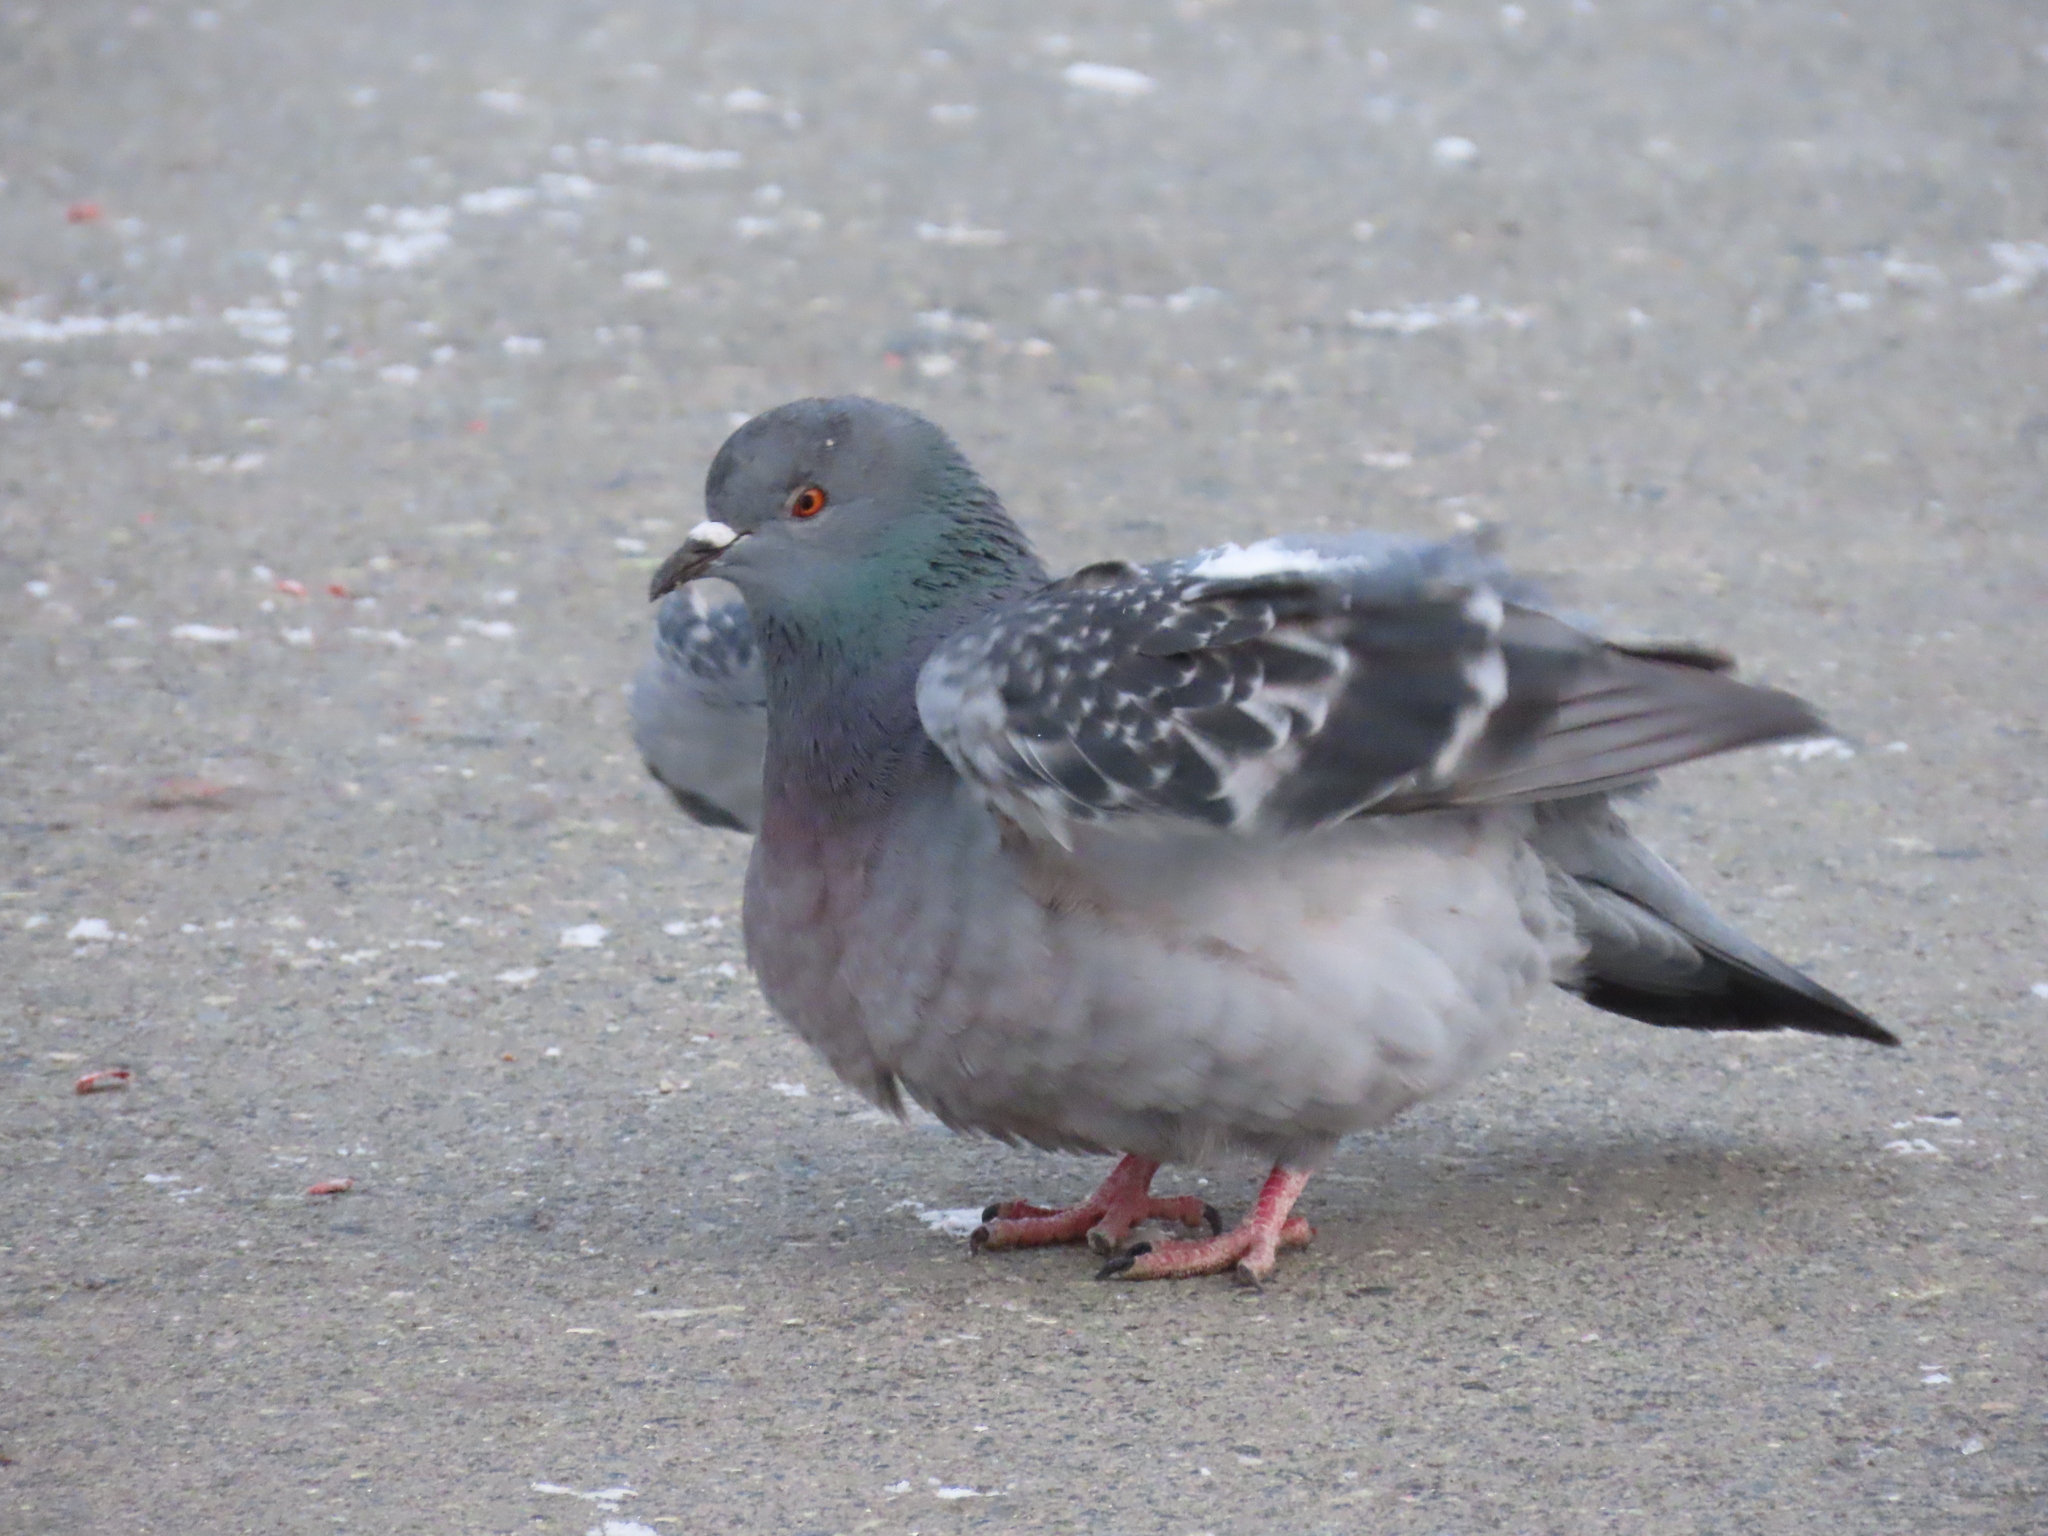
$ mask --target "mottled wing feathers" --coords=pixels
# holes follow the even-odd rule
[[[1740,685],[1709,669],[1707,654],[1674,647],[1637,653],[1609,646],[1537,610],[1503,600],[1507,578],[1471,546],[1376,540],[1320,547],[1278,540],[1149,567],[1097,565],[989,615],[939,648],[921,671],[917,702],[925,728],[957,768],[1012,819],[1063,840],[1068,824],[1154,816],[1244,831],[1299,831],[1365,813],[1535,800],[1629,783],[1670,764],[1751,741],[1813,733],[1819,722],[1790,697]]]
[[[990,615],[936,651],[921,673],[918,703],[927,730],[965,774],[1013,818],[1058,834],[1065,823],[1147,814],[1239,829],[1308,827],[1338,820],[1452,766],[1501,700],[1507,682],[1496,638],[1504,609],[1490,585],[1446,571],[1411,547],[1332,556],[1275,543],[1150,567],[1096,566]]]
[[[678,590],[664,599],[656,611],[656,645],[669,661],[722,691],[733,703],[765,703],[765,688],[754,634],[745,606],[735,602],[712,608],[695,586]]]
[[[1809,706],[1787,693],[1737,682],[1726,674],[1730,661],[1717,653],[1684,646],[1622,647],[1600,641],[1543,612],[1510,606],[1499,637],[1509,676],[1508,694],[1448,783],[1422,785],[1381,808],[1395,811],[1434,805],[1506,804],[1623,788],[1671,765],[1749,745],[1823,733],[1826,726]]]

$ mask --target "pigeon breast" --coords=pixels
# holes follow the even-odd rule
[[[852,1083],[887,1105],[900,1088],[952,1126],[1051,1148],[1129,1151],[1167,1162],[1238,1150],[1312,1167],[1343,1134],[1382,1122],[1477,1071],[1507,1047],[1531,992],[1571,965],[1578,947],[1528,843],[1527,810],[1443,811],[1350,823],[1314,836],[1253,845],[1200,827],[1139,839],[1081,826],[1066,849],[1024,836],[933,754],[926,782],[872,826],[813,833],[771,825],[754,853],[746,905],[749,952],[770,1002]]]

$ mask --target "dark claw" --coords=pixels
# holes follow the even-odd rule
[[[1213,1205],[1205,1203],[1203,1210],[1204,1218],[1209,1226],[1213,1236],[1221,1236],[1224,1229],[1222,1219],[1219,1212]]]
[[[998,1219],[1001,1213],[1001,1202],[995,1202],[987,1205],[981,1213],[981,1221],[985,1223]]]
[[[1263,1286],[1260,1279],[1241,1261],[1233,1270],[1234,1278],[1238,1286],[1255,1294],[1263,1294]]]
[[[984,1224],[976,1228],[969,1236],[970,1253],[977,1254],[985,1249],[991,1238],[991,1234],[988,1226]],[[985,1214],[984,1222],[991,1218]]]
[[[1151,1251],[1151,1245],[1147,1243],[1139,1243],[1121,1255],[1108,1261],[1096,1274],[1094,1278],[1099,1281],[1112,1279],[1126,1272],[1132,1268],[1139,1257]]]

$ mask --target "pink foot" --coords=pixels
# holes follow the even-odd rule
[[[1159,1164],[1128,1154],[1085,1202],[1063,1209],[1050,1209],[1016,1201],[993,1203],[983,1213],[983,1224],[969,1238],[972,1250],[1017,1248],[1086,1241],[1093,1251],[1105,1257],[1115,1253],[1125,1236],[1140,1222],[1150,1219],[1170,1220],[1191,1228],[1207,1225],[1213,1234],[1222,1232],[1221,1218],[1214,1208],[1194,1197],[1154,1197],[1148,1191]]]
[[[1220,1273],[1234,1268],[1239,1280],[1255,1286],[1273,1273],[1279,1248],[1304,1248],[1314,1236],[1314,1228],[1304,1219],[1289,1214],[1310,1176],[1308,1172],[1277,1165],[1267,1179],[1251,1214],[1234,1228],[1206,1239],[1169,1241],[1156,1245],[1140,1244],[1104,1266],[1096,1278],[1134,1280],[1184,1278]]]

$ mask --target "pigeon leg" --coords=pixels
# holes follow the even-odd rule
[[[1249,1216],[1232,1229],[1209,1238],[1137,1245],[1102,1268],[1097,1278],[1135,1280],[1181,1278],[1219,1273],[1234,1268],[1239,1279],[1256,1286],[1273,1272],[1278,1248],[1305,1247],[1314,1236],[1314,1229],[1305,1219],[1289,1215],[1311,1173],[1280,1165],[1271,1171]]]
[[[1214,1208],[1194,1197],[1154,1197],[1149,1192],[1158,1163],[1129,1154],[1120,1161],[1098,1189],[1084,1202],[1061,1210],[1014,1201],[991,1204],[970,1240],[972,1250],[1017,1248],[1083,1241],[1100,1255],[1111,1255],[1131,1229],[1146,1219],[1171,1220],[1192,1228],[1206,1224],[1212,1232],[1222,1232],[1221,1220]]]

